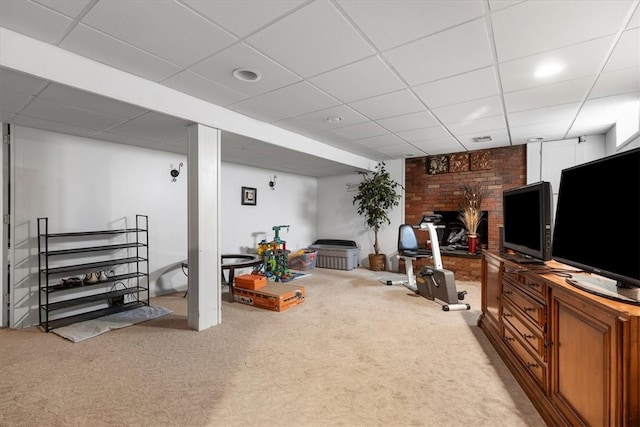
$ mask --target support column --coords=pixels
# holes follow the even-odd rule
[[[188,193],[188,327],[200,331],[221,323],[221,296],[222,292],[221,275],[221,257],[219,247],[219,200],[220,160],[220,131],[200,124],[189,125],[188,155],[187,159]]]
[[[0,228],[0,327],[5,327],[9,326],[9,316],[9,271],[8,267],[10,260],[10,250],[8,246],[9,228],[9,221],[5,221],[5,218],[10,218],[9,201],[10,190],[9,186],[10,182],[10,156],[9,147],[10,141],[9,124],[5,123],[0,123],[2,127],[2,145],[0,151],[0,164],[2,164],[2,171],[0,175],[0,189],[2,221]]]

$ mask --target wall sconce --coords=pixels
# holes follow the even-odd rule
[[[176,178],[179,176],[181,167],[183,166],[183,165],[182,161],[179,165],[178,169],[172,168],[170,172],[170,175],[173,177],[172,182],[176,182]]]
[[[269,184],[268,184],[271,189],[271,190],[275,190],[276,183],[276,179],[277,177],[275,174],[269,182]]]

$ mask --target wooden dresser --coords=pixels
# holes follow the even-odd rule
[[[565,282],[565,278],[539,270],[541,266],[520,265],[503,258],[497,251],[484,251],[482,258],[482,314],[477,322],[547,423],[554,426],[640,426],[640,306],[621,303],[582,291]],[[571,268],[550,260],[546,267],[565,269]]]

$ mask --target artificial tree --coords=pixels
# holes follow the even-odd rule
[[[386,270],[386,254],[381,253],[378,238],[378,233],[381,227],[385,224],[391,224],[388,214],[389,210],[399,205],[401,195],[398,191],[398,188],[403,188],[400,184],[394,181],[385,167],[385,162],[379,162],[374,171],[363,172],[361,171],[356,172],[364,177],[358,186],[358,191],[353,200],[353,204],[357,206],[357,213],[365,217],[365,225],[374,231],[374,253],[369,255],[369,265],[371,270]]]

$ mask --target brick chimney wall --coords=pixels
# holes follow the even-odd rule
[[[503,224],[502,211],[502,192],[507,189],[518,187],[526,184],[526,145],[484,150],[490,152],[491,168],[485,170],[448,173],[428,174],[426,165],[427,157],[405,159],[405,222],[416,225],[423,215],[436,211],[459,210],[458,202],[461,192],[459,185],[480,183],[486,192],[480,209],[488,211],[489,222],[488,239],[488,249],[499,249],[499,227]],[[480,260],[476,258],[442,256],[444,268],[452,270],[457,279],[480,281]],[[417,267],[430,262],[415,263]],[[419,241],[424,240],[418,235]]]

